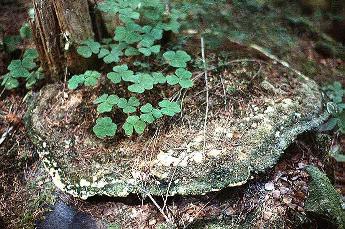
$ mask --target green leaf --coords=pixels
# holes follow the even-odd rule
[[[178,51],[176,52],[172,51],[168,51],[163,54],[164,59],[168,62],[169,66],[170,65],[173,67],[179,68],[183,68],[187,66],[187,64],[186,63],[191,60],[191,57],[184,51]]]
[[[95,133],[97,137],[102,139],[108,136],[112,138],[115,134],[117,129],[117,125],[112,122],[111,118],[107,117],[103,117],[105,118],[99,118],[96,120],[96,124],[93,128],[93,132]]]
[[[192,74],[192,73],[182,68],[180,68],[175,71],[175,75],[171,75],[167,77],[167,80],[168,84],[172,85],[181,84],[179,85],[183,88],[189,88],[193,86],[193,81],[191,80]]]
[[[128,56],[135,56],[140,54],[140,51],[139,53],[138,49],[132,47],[128,47],[125,51],[125,55]]]
[[[19,31],[20,33],[21,38],[24,39],[28,39],[32,37],[32,33],[30,25],[28,23],[24,23],[22,27],[21,27]]]
[[[103,59],[104,62],[108,64],[116,62],[119,62],[120,60],[120,56],[124,55],[123,54],[122,49],[122,47],[118,46],[112,46],[111,48],[111,52],[108,53],[110,54],[105,55]]]
[[[86,85],[84,86],[96,86],[101,75],[102,74],[96,71],[87,71],[83,74],[79,75],[74,75],[68,82],[68,87],[71,91],[72,90],[76,89],[79,85],[84,84]]]
[[[119,3],[113,0],[106,0],[100,3],[98,3],[97,8],[104,12],[109,13],[115,14],[118,13],[118,12],[120,8]]]
[[[147,123],[152,123],[157,119],[162,117],[162,114],[160,110],[153,108],[153,106],[149,103],[147,103],[147,104],[141,107],[140,111],[144,113],[140,115],[140,119],[146,122]]]
[[[98,58],[101,59],[110,54],[110,51],[108,49],[102,48],[101,47],[99,54],[98,53]]]
[[[141,134],[143,133],[146,127],[146,123],[143,121],[137,116],[129,116],[126,120],[125,125],[124,123],[123,128],[124,130],[126,135],[131,136],[135,130],[136,133]]]
[[[151,74],[153,75],[152,76],[154,80],[154,84],[162,84],[166,83],[167,79],[163,74],[164,73],[159,72],[155,72]]]
[[[86,39],[88,40],[83,41],[79,47],[77,49],[77,53],[84,57],[84,58],[88,58],[91,57],[92,54],[98,54],[100,50],[101,46],[100,43],[96,42],[95,41],[91,39]]]
[[[22,65],[22,61],[20,60],[12,60],[9,66],[8,67],[8,71],[9,69],[11,73],[14,78],[19,78],[21,77],[26,78],[30,76],[30,72]]]
[[[102,74],[96,71],[86,71],[83,75],[85,79],[85,86],[96,86],[99,78],[100,78],[101,75]]]
[[[77,87],[85,82],[85,79],[83,75],[74,75],[70,80],[69,78],[68,84],[68,88],[71,90],[75,90]]]
[[[5,46],[6,51],[10,53],[15,51],[16,50],[18,45],[19,45],[21,41],[21,37],[19,36],[5,36],[3,40],[3,42]]]
[[[109,112],[112,110],[115,105],[117,105],[118,101],[119,101],[119,97],[115,95],[110,95],[110,96],[107,94],[103,94],[103,95],[97,98],[94,102],[94,104],[98,104],[97,111],[98,113],[102,113]]]
[[[27,59],[31,59],[33,60],[39,57],[39,55],[36,49],[28,49],[24,52],[23,59],[29,58]]]
[[[178,76],[174,75],[169,75],[171,76],[167,76],[167,83],[170,85],[174,85],[178,84],[180,79],[179,78]]]
[[[107,78],[111,80],[114,84],[117,84],[121,82],[121,80],[127,81],[131,81],[132,76],[133,78],[134,72],[130,70],[128,70],[128,65],[119,65],[121,66],[116,66],[113,68],[113,72],[107,74]]]
[[[127,114],[136,112],[137,108],[140,104],[139,100],[138,99],[134,97],[130,97],[128,101],[124,98],[120,98],[118,101],[117,106],[122,109],[124,113],[128,113]]]
[[[164,100],[158,103],[160,104],[158,104],[161,108],[162,115],[163,114],[169,116],[173,116],[177,113],[181,112],[181,110],[180,105],[176,102],[171,102],[168,100]]]
[[[28,70],[31,70],[35,68],[36,67],[36,63],[29,57],[27,57],[23,59],[22,62],[22,66]]]
[[[10,90],[11,90],[18,87],[19,85],[19,81],[15,78],[9,73],[8,73],[4,75],[1,83],[1,86],[4,86],[5,89]]]
[[[115,28],[115,34],[114,39],[115,41],[124,42],[128,44],[133,44],[140,41],[141,40],[141,36],[139,32],[135,30],[133,30],[127,27],[119,26]]]
[[[145,47],[148,48],[152,46],[156,40],[158,40],[162,39],[163,34],[163,30],[161,28],[155,27],[157,28],[153,28],[150,26],[145,26],[142,28],[142,32],[145,33],[142,35],[142,39],[139,43],[140,48],[141,47]]]
[[[42,79],[44,75],[43,74],[42,69],[38,69],[38,70],[31,72],[30,76],[27,78],[26,79],[26,87],[27,89],[31,89],[33,85],[37,83],[38,80]]]
[[[120,9],[119,12],[119,17],[121,21],[126,22],[130,20],[130,19],[134,19],[135,20],[139,19],[140,15],[139,13],[130,8],[123,8],[125,9]]]
[[[129,91],[136,93],[142,93],[146,90],[154,89],[153,88],[154,82],[155,82],[152,76],[148,74],[144,73],[139,73],[141,74],[137,74],[133,85],[130,85],[128,88]]]
[[[156,54],[160,52],[160,47],[162,46],[158,45],[153,46],[148,48],[140,48],[138,49],[140,53],[141,52],[143,54],[145,55],[143,56],[149,56],[153,53]]]
[[[90,48],[86,46],[81,46],[77,48],[77,53],[83,57],[86,58],[90,58],[92,56],[92,52]]]

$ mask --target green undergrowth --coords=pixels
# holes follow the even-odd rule
[[[171,101],[168,97],[164,96],[170,87],[181,90],[193,87],[192,73],[188,69],[188,64],[193,58],[185,51],[180,49],[170,50],[163,47],[164,43],[163,38],[164,34],[171,33],[178,35],[181,25],[180,21],[185,18],[185,14],[173,8],[167,9],[165,4],[161,0],[147,1],[134,1],[106,0],[97,5],[98,9],[113,16],[121,21],[121,25],[117,26],[112,37],[99,42],[92,39],[88,39],[82,42],[77,49],[78,54],[85,58],[94,56],[103,61],[104,65],[111,66],[112,71],[106,73],[93,70],[88,70],[82,74],[72,76],[68,82],[69,89],[74,90],[81,86],[96,87],[100,85],[101,78],[106,75],[106,87],[113,90],[105,89],[94,102],[97,107],[98,117],[92,130],[98,138],[114,137],[119,131],[130,137],[135,133],[142,134],[148,125],[165,116],[171,117],[181,111],[180,103],[176,101]],[[118,119],[113,120],[112,116],[120,112],[126,116],[124,123],[120,123]],[[151,101],[145,96],[154,93],[155,100]],[[122,125],[122,130],[117,126]]]
[[[24,84],[27,89],[31,89],[39,80],[43,78],[43,70],[40,68],[38,58],[38,53],[36,49],[32,48],[28,48],[24,50],[20,49],[19,45],[26,42],[31,42],[32,36],[31,26],[30,28],[29,22],[25,22],[21,27],[18,35],[4,36],[3,43],[4,44],[0,44],[0,49],[2,49],[13,57],[14,57],[11,61],[7,68],[8,72],[0,77],[0,86],[4,87],[4,89],[9,90],[15,89]],[[31,8],[28,13],[31,20],[33,20],[34,14]],[[19,50],[19,59],[17,53]]]
[[[331,101],[327,103],[327,111],[331,114],[331,118],[323,125],[320,128],[320,130],[325,131],[335,130],[343,134],[345,134],[345,104],[344,102],[345,90],[340,82],[336,81],[332,84],[328,85],[322,88],[330,100]]]

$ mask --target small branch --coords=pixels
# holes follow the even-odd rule
[[[201,39],[201,45],[202,59],[204,67],[204,76],[205,80],[206,94],[206,108],[204,122],[204,144],[203,149],[205,152],[206,144],[206,139],[207,123],[209,108],[209,95],[208,78],[207,67],[206,63],[205,52],[204,38],[202,36]]]
[[[13,127],[12,126],[8,128],[7,129],[2,135],[0,139],[0,145],[4,142],[8,134],[12,131]]]
[[[149,197],[149,198],[156,207],[158,209],[165,219],[167,223],[172,223],[172,219],[171,221],[166,214],[165,214],[163,210],[158,204],[152,196],[151,194],[145,191],[144,190],[145,195]]]

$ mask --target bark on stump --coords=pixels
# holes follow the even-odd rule
[[[63,79],[66,68],[67,68],[73,73],[77,73],[85,70],[88,65],[88,61],[81,57],[76,52],[76,45],[88,38],[93,38],[94,34],[92,26],[92,21],[89,10],[89,5],[87,0],[71,1],[73,0],[33,0],[33,4],[35,9],[36,15],[35,19],[32,25],[35,43],[40,56],[43,69],[53,82]]]

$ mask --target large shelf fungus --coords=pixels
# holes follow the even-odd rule
[[[33,142],[37,145],[46,168],[57,187],[74,196],[85,199],[93,195],[124,196],[134,193],[157,195],[176,195],[201,194],[246,183],[253,173],[262,172],[274,166],[284,151],[295,139],[298,135],[319,126],[329,115],[323,111],[322,95],[317,84],[313,81],[273,62],[266,61],[261,63],[249,62],[237,62],[221,72],[210,73],[210,95],[208,103],[210,108],[205,133],[204,129],[205,105],[205,97],[201,92],[202,88],[197,86],[189,90],[183,100],[183,111],[180,116],[172,119],[166,119],[159,125],[154,126],[140,137],[128,138],[124,136],[108,140],[99,140],[90,132],[95,108],[88,99],[88,89],[70,92],[67,99],[63,95],[58,85],[50,85],[43,88],[40,93],[33,97],[31,105],[26,117],[26,124]],[[260,64],[260,75],[256,72]]]

